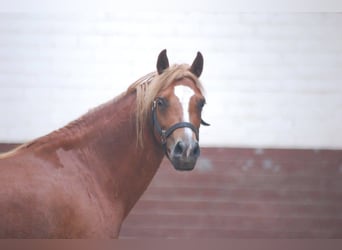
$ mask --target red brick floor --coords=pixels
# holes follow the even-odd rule
[[[248,149],[226,148],[204,148],[195,169],[190,172],[178,172],[165,160],[145,193],[138,202],[124,222],[121,232],[121,238],[272,238],[342,238],[342,150],[306,150],[284,149]],[[0,145],[0,151],[14,146],[12,145]]]

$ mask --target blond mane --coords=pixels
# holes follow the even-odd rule
[[[157,72],[150,73],[139,79],[135,82],[128,88],[128,92],[136,91],[136,122],[137,144],[143,148],[143,132],[146,121],[150,116],[151,108],[153,102],[156,98],[159,92],[169,87],[173,83],[184,78],[189,78],[193,80],[196,85],[200,90],[203,95],[204,91],[201,83],[197,77],[190,71],[190,66],[186,64],[178,65],[176,64],[166,69],[160,76]]]

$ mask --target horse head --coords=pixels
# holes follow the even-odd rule
[[[203,121],[201,117],[202,109],[205,104],[205,98],[198,80],[203,70],[203,56],[199,51],[192,65],[187,67],[187,73],[182,75],[172,76],[173,72],[171,71],[165,49],[158,55],[157,66],[158,75],[162,78],[172,79],[172,82],[169,84],[158,93],[152,104],[152,118],[155,136],[159,139],[164,149],[166,155],[177,170],[192,170],[200,154],[199,137],[199,128],[201,124],[208,126],[209,124]]]

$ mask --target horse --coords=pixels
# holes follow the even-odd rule
[[[132,84],[119,96],[89,111],[81,117],[65,126],[46,135],[21,145],[10,152],[0,155],[0,238],[118,238],[122,222],[148,186],[165,155],[177,171],[188,171],[193,169],[200,154],[199,139],[199,125],[210,125],[202,120],[201,113],[205,100],[203,87],[199,79],[203,69],[203,56],[199,51],[192,64],[175,64],[170,66],[166,50],[162,50],[157,59],[157,70],[142,77]]]

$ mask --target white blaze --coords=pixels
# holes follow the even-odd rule
[[[190,114],[189,110],[190,98],[195,94],[193,90],[190,87],[181,85],[178,85],[174,87],[174,92],[175,94],[178,98],[180,103],[181,103],[183,111],[183,121],[186,122],[190,122]],[[185,128],[185,132],[190,138],[192,135],[192,130],[189,128]]]

